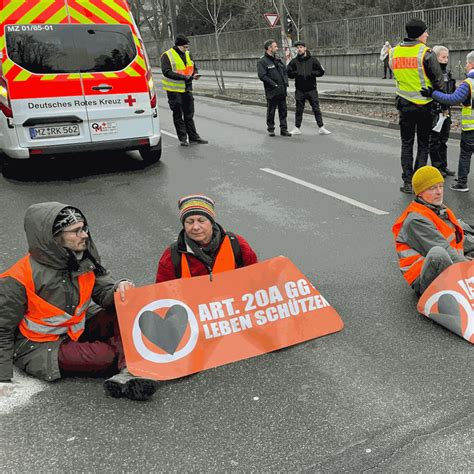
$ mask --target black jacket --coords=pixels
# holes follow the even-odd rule
[[[440,64],[445,84],[445,88],[444,92],[447,94],[453,94],[456,88],[456,82],[452,74],[452,70],[448,69],[447,64]],[[450,106],[443,104],[438,103],[440,102],[433,101],[433,106],[437,112],[446,110],[450,111]]]
[[[423,63],[424,69],[427,76],[431,82],[434,90],[438,90],[445,91],[445,84],[443,74],[436,55],[431,49],[424,55]],[[401,97],[397,96],[397,100],[396,104],[398,109],[402,111],[418,110],[421,107],[428,107],[432,108],[432,104],[421,105],[417,105]],[[420,41],[408,38],[406,38],[400,43],[399,47],[408,46],[413,46]]]
[[[288,77],[295,80],[295,84],[296,90],[306,92],[317,89],[316,78],[323,76],[325,72],[318,59],[312,56],[308,49],[305,55],[299,55],[291,60],[288,66]]]
[[[167,55],[163,53],[161,57],[161,66],[162,74],[166,77],[170,79],[177,80],[183,80],[183,75],[178,74],[173,72],[171,64],[169,59]],[[176,45],[173,49],[174,49],[179,55],[185,64],[186,58],[185,53],[181,52]],[[186,92],[192,91],[192,84],[193,78],[185,81],[186,87]],[[196,65],[194,62],[194,74],[198,74],[198,70]]]
[[[260,58],[257,63],[257,71],[259,79],[264,83],[265,93],[267,99],[272,99],[280,96],[284,98],[287,94],[288,78],[286,67],[281,59],[269,55],[265,53],[265,55]]]

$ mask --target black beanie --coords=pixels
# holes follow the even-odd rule
[[[63,208],[56,217],[54,222],[52,231],[54,237],[58,234],[64,229],[69,226],[78,222],[82,222],[86,223],[85,217],[80,210],[71,206]]]
[[[299,40],[294,43],[294,47],[301,46],[302,46],[306,47],[306,45],[304,41]]]
[[[415,39],[419,37],[427,30],[427,26],[425,22],[424,21],[420,19],[415,18],[408,21],[405,26],[406,31],[409,38],[414,39]]]
[[[176,36],[175,43],[176,46],[180,46],[189,45],[190,43],[190,42],[186,36],[181,34],[180,34]]]

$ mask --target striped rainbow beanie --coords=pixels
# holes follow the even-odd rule
[[[213,224],[215,221],[215,204],[214,200],[206,196],[197,194],[188,196],[182,198],[178,201],[179,215],[181,222],[184,223],[184,221],[188,216],[195,215],[201,215],[207,217]]]

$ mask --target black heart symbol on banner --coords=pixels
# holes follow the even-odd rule
[[[186,309],[180,305],[173,305],[168,310],[164,318],[152,311],[146,311],[141,314],[139,320],[139,326],[143,334],[153,343],[169,354],[174,354],[185,333],[188,322],[188,318]]]

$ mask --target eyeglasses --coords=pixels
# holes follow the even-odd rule
[[[61,232],[68,233],[75,233],[78,238],[81,234],[83,232],[87,234],[89,234],[89,230],[88,226],[84,226],[82,227],[77,229],[71,230],[64,230]]]

